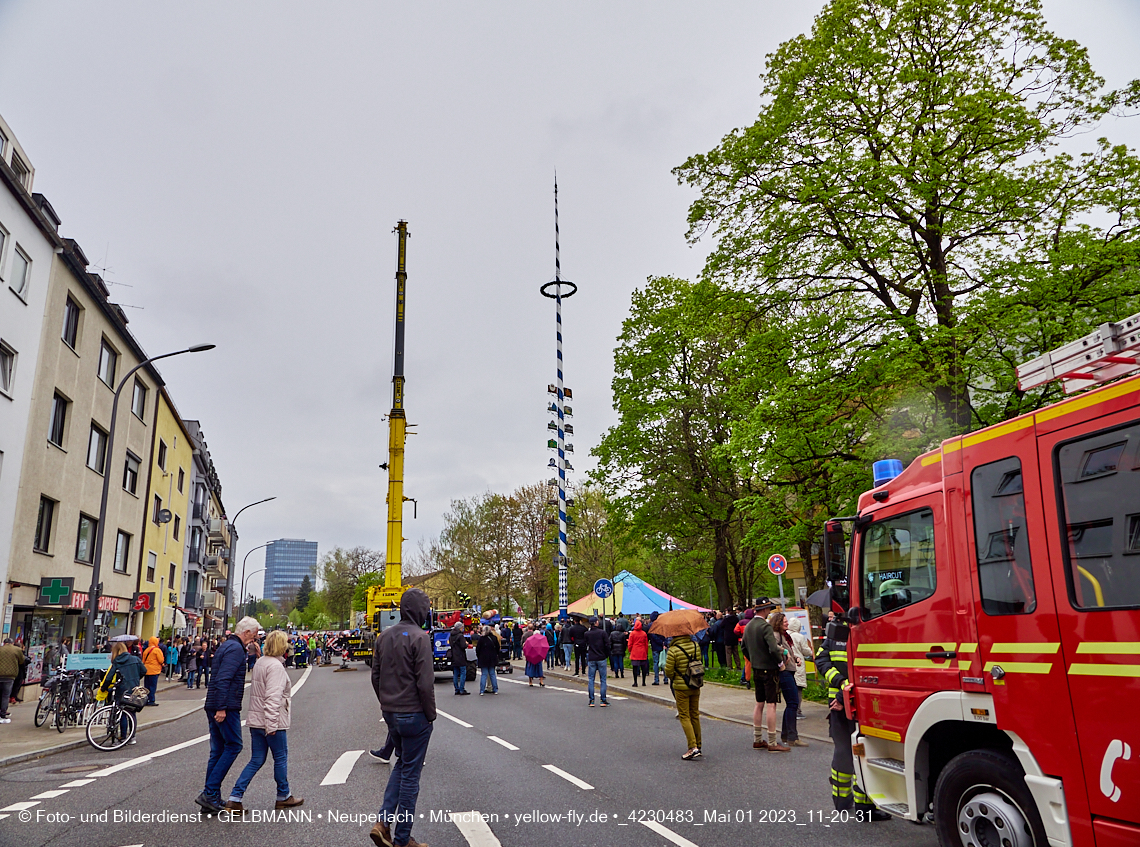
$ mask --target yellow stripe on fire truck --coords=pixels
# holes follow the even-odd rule
[[[1112,664],[1100,662],[1101,663],[1074,663],[1070,665],[1068,673],[1073,675],[1140,678],[1140,664]],[[1082,642],[1077,646],[1076,653],[1082,655],[1117,656],[1140,656],[1140,642]]]
[[[859,668],[912,669],[957,670],[953,662],[939,663],[930,658],[872,657],[857,655],[853,663]],[[891,643],[862,643],[857,645],[855,653],[930,653],[930,645],[926,642],[893,642]],[[948,649],[952,652],[957,645],[949,644]]]

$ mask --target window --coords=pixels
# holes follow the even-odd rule
[[[128,566],[131,535],[119,529],[117,535],[114,564],[114,570],[119,573],[126,574]]]
[[[8,235],[6,230],[0,227],[0,280],[2,277],[4,249],[6,245]],[[2,143],[0,143],[0,152],[2,152]],[[2,134],[0,134],[0,141],[2,141]]]
[[[48,440],[62,448],[64,439],[68,401],[57,392],[53,397],[53,399]]]
[[[183,469],[179,468],[178,472],[177,483],[177,488],[180,494],[183,493],[184,489],[185,474]]]
[[[107,434],[92,421],[90,432],[87,456],[87,466],[98,473],[103,474],[105,467]]]
[[[179,540],[180,532],[181,521],[180,516],[175,515],[173,519],[173,536],[176,541]]]
[[[98,377],[108,386],[113,387],[114,383],[116,367],[118,355],[105,339],[101,343],[100,357],[98,367]]]
[[[160,524],[159,516],[162,509],[162,500],[158,495],[154,495],[154,500],[152,520],[157,524]]]
[[[147,569],[147,581],[151,583],[155,582],[155,572],[157,557],[156,552],[148,552]]]
[[[0,130],[0,157],[2,157],[6,151],[8,140],[5,134]]]
[[[41,497],[38,513],[36,529],[33,544],[33,549],[40,552],[48,552],[50,548],[51,535],[56,502],[46,497]]]
[[[1063,550],[1071,603],[1079,609],[1140,608],[1140,422],[1130,426],[1093,434],[1058,446],[1054,456],[1054,467],[1062,509]]]
[[[75,558],[77,561],[89,564],[93,564],[95,552],[98,521],[91,517],[81,514],[79,520]]]
[[[128,452],[126,456],[124,471],[123,488],[132,494],[136,494],[137,490],[138,476],[140,468],[140,462],[139,458]]]
[[[72,298],[68,296],[66,302],[62,333],[62,338],[73,350],[77,345],[78,328],[80,316],[80,308]]]
[[[864,530],[861,548],[862,603],[865,617],[874,618],[933,596],[936,585],[933,512],[929,509],[918,511],[877,521]]]
[[[1027,614],[1036,609],[1035,590],[1028,541],[1021,464],[1019,459],[1013,457],[975,468],[971,475],[972,501],[978,575],[983,611],[989,615]]]
[[[136,378],[133,389],[131,408],[134,414],[141,419],[145,419],[147,387]]]
[[[160,439],[158,447],[157,460],[158,466],[164,471],[166,470],[167,456],[167,445]]]
[[[6,343],[0,340],[0,391],[6,394],[11,394],[13,390],[15,365],[17,356],[16,351]]]
[[[10,278],[10,284],[13,290],[22,298],[26,298],[27,291],[30,274],[31,261],[17,244],[13,253]]]
[[[18,182],[27,189],[28,187],[28,179],[30,175],[30,169],[20,158],[14,151],[11,158],[11,168],[15,175]]]
[[[174,590],[176,575],[176,564],[172,562],[169,566],[169,578],[167,584],[168,589]]]

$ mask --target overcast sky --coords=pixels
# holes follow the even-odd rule
[[[756,117],[763,56],[808,27],[823,2],[323,3],[149,3],[0,0],[0,109],[36,168],[35,183],[63,219],[61,234],[76,239],[127,310],[132,330],[150,355],[201,342],[217,343],[216,351],[163,362],[162,371],[182,416],[201,420],[231,516],[247,502],[278,496],[240,517],[238,555],[272,538],[316,539],[322,553],[336,546],[384,547],[388,410],[390,406],[396,220],[409,221],[406,380],[407,419],[418,426],[406,449],[406,496],[418,498],[418,521],[406,510],[405,559],[419,540],[437,534],[450,501],[546,479],[546,386],[554,377],[554,307],[537,289],[554,275],[552,177],[559,176],[563,275],[580,286],[564,307],[566,385],[574,389],[576,480],[593,465],[587,454],[615,419],[611,404],[612,351],[633,290],[652,275],[696,276],[706,251],[683,240],[690,191],[677,185],[671,169]],[[1140,74],[1135,47],[1140,5],[1128,0],[1050,0],[1044,7],[1054,30],[1087,46],[1098,71],[1116,86]],[[1136,120],[1105,127],[1112,138],[1140,146]],[[263,566],[260,550],[249,558],[250,571]]]

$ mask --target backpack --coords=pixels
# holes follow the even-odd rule
[[[688,688],[695,689],[702,687],[704,680],[705,668],[698,649],[692,656],[685,648],[680,648],[688,660],[687,670],[682,674],[682,678]]]

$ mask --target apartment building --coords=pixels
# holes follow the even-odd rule
[[[187,549],[184,587],[184,604],[191,634],[220,634],[225,629],[225,609],[231,566],[232,539],[222,500],[222,488],[204,434],[197,420],[184,421],[193,449],[193,461],[191,471],[190,541]]]

